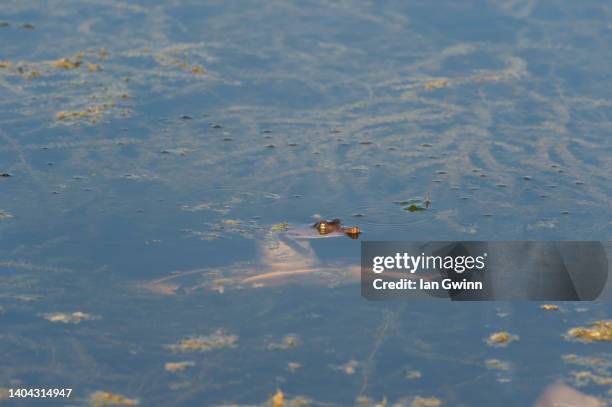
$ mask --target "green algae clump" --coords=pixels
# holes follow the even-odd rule
[[[426,208],[421,206],[418,206],[414,204],[412,204],[408,206],[403,209],[410,212],[417,212],[426,210]]]

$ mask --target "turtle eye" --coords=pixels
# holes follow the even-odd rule
[[[319,223],[318,228],[317,228],[320,234],[325,234],[329,233],[329,230],[327,222],[323,221]]]

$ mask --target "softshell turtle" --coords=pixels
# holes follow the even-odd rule
[[[263,269],[254,275],[246,277],[241,282],[245,284],[268,285],[289,282],[289,278],[295,280],[301,276],[317,277],[310,280],[319,284],[329,282],[330,278],[335,284],[339,283],[344,279],[354,282],[359,275],[360,267],[356,265],[338,264],[324,264],[320,262],[310,244],[309,239],[347,236],[353,239],[357,239],[362,231],[357,227],[344,227],[338,218],[331,221],[321,220],[308,227],[292,228],[285,233],[274,236],[268,236],[268,244],[260,245],[259,251]]]
[[[357,239],[362,231],[357,227],[345,227],[338,218],[330,221],[320,220],[314,224],[299,227],[281,228],[272,227],[262,240],[257,242],[258,258],[253,262],[239,263],[216,270],[200,269],[178,272],[145,284],[146,289],[160,294],[171,295],[181,292],[189,293],[199,289],[211,289],[222,292],[227,288],[241,288],[260,287],[296,283],[314,284],[331,286],[359,280],[360,268],[359,264],[349,264],[345,262],[331,263],[322,263],[309,243],[311,239],[340,237],[347,236],[352,239]]]
[[[341,223],[340,219],[336,218],[331,221],[321,220],[315,223],[313,227],[318,231],[319,235],[326,236],[334,234],[342,233],[348,236],[353,239],[357,239],[362,231],[357,227],[344,227]]]

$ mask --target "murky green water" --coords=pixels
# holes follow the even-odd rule
[[[533,1],[407,2],[213,2],[19,1],[0,4],[0,169],[0,251],[0,387],[74,387],[73,405],[85,405],[93,391],[108,391],[152,405],[262,404],[280,388],[290,400],[301,395],[315,405],[354,405],[360,396],[409,406],[416,396],[435,397],[450,406],[529,405],[545,385],[560,379],[576,385],[573,372],[593,369],[563,361],[562,355],[597,356],[606,363],[597,373],[605,377],[612,354],[608,344],[586,344],[564,340],[567,329],[610,317],[608,303],[561,304],[560,312],[541,311],[538,304],[370,303],[361,298],[358,282],[344,284],[329,271],[265,287],[235,285],[242,277],[267,272],[260,246],[269,243],[271,226],[286,221],[294,228],[311,222],[318,215],[361,227],[368,240],[611,239],[612,162],[610,80],[611,6],[595,1],[546,3]],[[359,261],[359,241],[340,238],[311,240],[317,264],[332,265],[340,272]],[[181,353],[167,347],[187,337],[210,336],[218,331],[239,337],[231,347]],[[520,337],[505,348],[487,347],[484,341],[491,332],[506,330]],[[429,210],[411,213],[396,201],[431,199]],[[590,381],[579,390],[606,399],[610,386]],[[52,314],[86,312],[79,323],[50,322]],[[181,372],[167,371],[165,362],[194,362]],[[486,368],[488,358],[509,362],[506,371]]]

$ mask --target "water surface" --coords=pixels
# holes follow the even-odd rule
[[[370,303],[361,298],[358,284],[332,284],[327,280],[262,288],[210,287],[214,280],[239,278],[245,270],[261,267],[259,248],[274,224],[306,225],[319,215],[362,227],[366,240],[611,239],[612,147],[610,136],[610,6],[596,1],[546,3],[534,1],[406,2],[209,2],[21,1],[4,1],[0,8],[0,62],[0,113],[0,173],[0,222],[0,387],[73,386],[73,405],[87,404],[90,394],[100,389],[140,400],[142,405],[263,404],[280,388],[289,399],[302,396],[317,404],[354,405],[359,396],[409,405],[415,396],[436,397],[451,406],[529,405],[545,385],[560,379],[573,383],[573,372],[590,368],[562,361],[562,355],[597,356],[610,363],[609,346],[566,341],[567,329],[609,317],[609,303],[561,304],[561,312],[544,312],[535,304]],[[312,248],[322,263],[358,264],[359,241],[342,238],[312,240]],[[168,347],[189,336],[208,336],[218,331],[239,337],[234,347],[178,354]],[[171,296],[142,288],[148,282],[196,269]],[[490,348],[483,342],[490,333],[506,330],[521,338],[505,348]],[[81,311],[93,317],[77,324],[48,321],[44,315]],[[432,200],[429,210],[412,213],[396,202],[426,199]],[[610,387],[588,382],[580,390],[605,398]],[[164,362],[192,361],[195,365],[177,373],[164,370]],[[486,368],[488,358],[509,363],[507,371]],[[298,337],[297,346],[277,347],[288,334]]]

